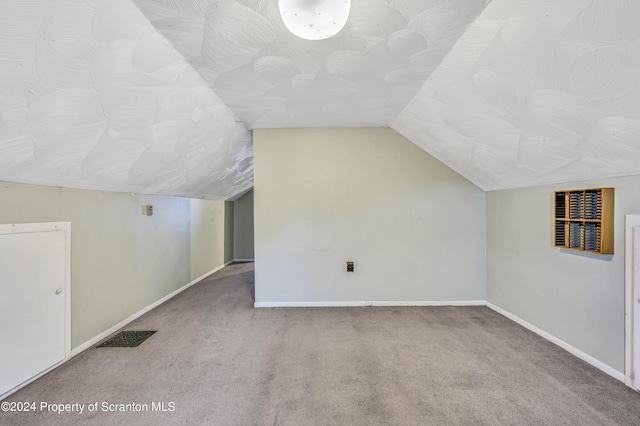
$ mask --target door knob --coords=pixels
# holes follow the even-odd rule
[[[62,289],[61,288],[57,288],[59,289],[56,289],[55,294],[58,295],[62,293]]]

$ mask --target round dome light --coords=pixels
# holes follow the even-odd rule
[[[288,30],[297,36],[309,40],[321,40],[326,39],[338,33],[345,25],[350,12],[351,0],[279,0],[279,7],[283,21]]]

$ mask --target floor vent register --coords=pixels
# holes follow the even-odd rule
[[[105,347],[137,347],[148,338],[157,331],[121,331],[121,332],[110,338],[97,346],[98,348]]]

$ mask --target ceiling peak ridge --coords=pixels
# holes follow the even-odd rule
[[[215,100],[218,103],[225,106],[227,113],[234,117],[236,123],[242,125],[245,129],[250,130],[246,123],[244,123],[229,106],[227,106],[211,87],[195,66],[176,48],[173,42],[169,39],[160,31],[156,27],[147,17],[134,0],[124,0],[131,4],[147,22],[150,29],[159,37],[170,46],[173,51],[182,58],[184,65],[191,69],[194,75],[197,75],[203,87],[207,87],[211,95]]]
[[[252,135],[237,116],[217,95],[187,60],[149,21],[130,0],[88,2],[68,1],[52,4],[44,0],[40,2],[8,1],[1,6],[9,42],[0,44],[0,109],[4,113],[0,135],[0,180],[116,192],[167,195],[212,199],[225,199],[252,186]]]

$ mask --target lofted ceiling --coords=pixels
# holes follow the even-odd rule
[[[401,114],[394,120],[392,127],[485,190],[490,190],[636,174],[640,174],[640,0],[494,0],[470,27]]]
[[[277,0],[133,0],[151,22],[194,67],[226,105],[250,128],[333,127],[387,126],[395,119],[454,45],[456,41],[485,7],[488,0],[352,0],[350,16],[343,30],[333,37],[322,41],[310,41],[299,38],[288,31],[281,18]]]
[[[251,134],[194,69],[156,30],[129,0],[0,0],[0,180],[77,188],[223,199],[252,187],[253,161]]]
[[[227,199],[252,187],[253,165],[251,128],[390,126],[485,190],[640,173],[640,0],[352,0],[351,15],[345,27],[337,36],[321,41],[301,40],[287,31],[281,20],[276,0],[0,0],[0,180],[102,190]]]

